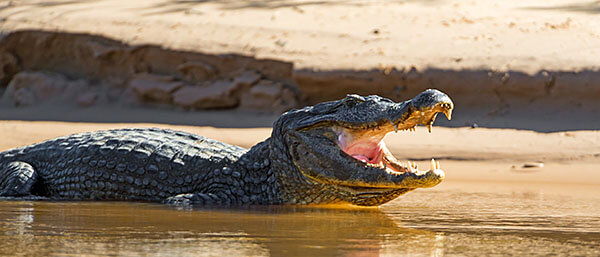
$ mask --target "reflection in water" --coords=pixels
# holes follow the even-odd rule
[[[587,255],[598,256],[600,252],[600,199],[550,195],[532,192],[500,193],[459,192],[452,190],[424,190],[416,192],[381,208],[252,207],[233,209],[207,209],[179,210],[162,205],[127,203],[0,201],[0,255],[22,255],[59,256],[74,255],[225,256],[318,256],[330,255],[353,256],[389,256],[408,255],[412,256],[485,255],[492,253],[503,255]]]
[[[424,241],[423,248],[433,248],[435,233],[407,228],[399,228],[387,216],[377,209],[331,209],[300,207],[252,207],[241,209],[211,209],[177,210],[166,206],[134,203],[51,202],[0,202],[0,227],[4,231],[0,245],[0,255],[15,252],[39,255],[99,254],[103,255],[143,253],[147,255],[170,256],[198,255],[203,256],[282,256],[313,255],[378,256],[384,240],[388,237],[400,238],[407,243],[413,240]],[[21,221],[25,214],[33,218],[27,224]],[[22,231],[17,234],[9,231]]]

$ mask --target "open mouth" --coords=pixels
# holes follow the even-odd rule
[[[441,169],[438,161],[431,159],[429,170],[419,170],[416,163],[408,161],[404,162],[397,160],[389,150],[383,140],[386,134],[392,131],[397,132],[400,130],[415,131],[415,125],[404,125],[388,123],[387,124],[365,129],[347,128],[338,126],[334,130],[337,136],[337,144],[346,154],[368,166],[379,168],[389,173],[395,174],[408,173],[423,174],[429,171],[437,170]],[[429,122],[426,123],[430,134],[436,114],[434,114]],[[445,112],[446,116],[451,120],[451,112]],[[399,125],[404,127],[399,129]]]

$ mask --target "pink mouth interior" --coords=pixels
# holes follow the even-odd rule
[[[407,165],[404,165],[391,154],[383,139],[387,133],[387,129],[373,130],[356,130],[341,128],[336,128],[335,131],[337,135],[337,143],[340,148],[344,152],[355,159],[360,161],[373,167],[377,167],[391,173],[406,173],[404,172],[414,173],[419,172],[416,163],[407,162]],[[433,158],[432,160],[432,167],[436,167]]]
[[[371,137],[354,139],[347,135],[343,133],[338,135],[338,143],[341,149],[347,154],[358,160],[368,163],[377,164],[382,161],[382,151],[385,147],[385,143],[381,139],[383,138],[373,138]]]

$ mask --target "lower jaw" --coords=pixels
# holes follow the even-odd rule
[[[340,186],[344,188],[355,193],[362,194],[368,194],[379,195],[386,194],[388,193],[397,190],[406,189],[408,188],[400,188],[386,187],[382,187],[372,186],[372,187],[344,185]]]
[[[390,189],[380,193],[373,193],[365,192],[356,194],[354,199],[352,200],[352,204],[359,206],[363,206],[367,207],[371,206],[378,206],[386,203],[397,198],[398,197],[415,189],[407,188],[399,188],[397,189]]]

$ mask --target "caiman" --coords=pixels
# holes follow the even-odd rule
[[[70,135],[0,153],[0,197],[35,196],[58,200],[97,200],[161,202],[178,205],[243,205],[266,204],[350,204],[362,206],[378,206],[417,188],[433,187],[444,179],[444,173],[432,158],[430,170],[419,170],[414,163],[398,161],[389,151],[382,138],[390,131],[414,130],[416,125],[426,125],[430,131],[437,113],[444,113],[450,120],[454,104],[447,95],[437,90],[429,89],[409,100],[397,103],[383,97],[350,95],[340,100],[321,103],[287,112],[274,122],[271,137],[249,149],[231,145],[189,133],[156,128],[144,129],[137,128],[100,131]]]

